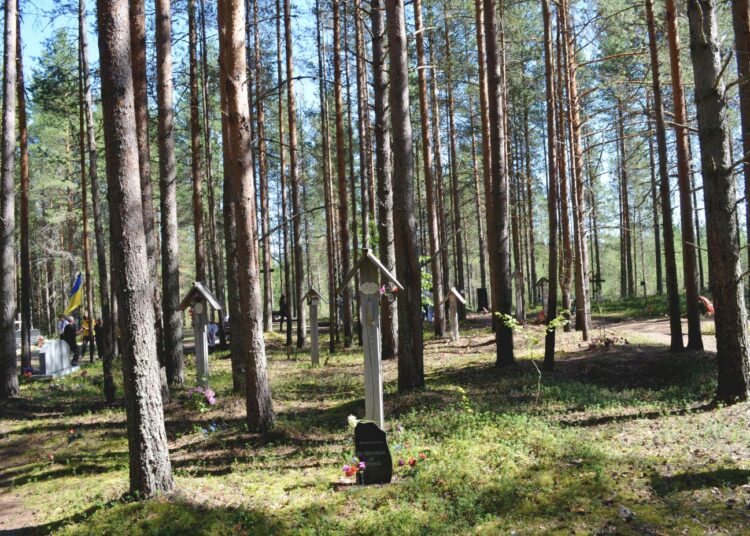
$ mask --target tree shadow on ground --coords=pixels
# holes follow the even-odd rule
[[[651,477],[651,485],[660,497],[671,493],[717,487],[728,487],[733,488],[750,484],[750,470],[737,468],[723,468],[700,472],[689,472],[668,476],[656,474]]]
[[[152,500],[142,501],[120,500],[94,506],[66,518],[18,530],[0,531],[0,535],[39,535],[52,534],[69,525],[85,523],[86,533],[97,533],[100,529],[110,534],[149,534],[172,535],[197,534],[224,534],[228,530],[238,534],[268,535],[284,533],[285,527],[270,514],[257,509],[222,507],[209,507],[195,503],[177,494]]]

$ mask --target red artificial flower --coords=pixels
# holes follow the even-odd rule
[[[417,462],[415,458],[411,457],[413,458],[409,458],[408,462],[411,467],[415,466]]]

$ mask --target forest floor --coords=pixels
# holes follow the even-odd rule
[[[22,398],[0,405],[0,534],[336,534],[647,534],[750,534],[750,404],[714,408],[709,403],[716,383],[712,322],[704,322],[706,352],[668,353],[668,323],[662,318],[629,319],[605,313],[597,319],[591,343],[581,343],[579,333],[559,333],[556,372],[540,374],[543,330],[534,326],[516,332],[517,367],[496,369],[488,317],[471,317],[462,327],[462,339],[455,343],[426,336],[426,390],[398,396],[396,362],[384,362],[387,431],[394,460],[414,458],[417,464],[396,467],[392,485],[356,487],[340,470],[354,450],[347,415],[364,415],[362,357],[358,351],[322,356],[325,365],[313,369],[305,352],[287,359],[278,334],[268,335],[270,379],[279,423],[266,437],[246,432],[244,399],[231,393],[230,361],[224,353],[211,354],[212,382],[219,401],[204,413],[184,407],[186,389],[176,390],[165,410],[176,492],[147,502],[128,496],[128,459],[123,402],[108,407],[102,398],[100,364],[84,365],[82,371],[59,380],[22,384]],[[194,368],[188,359],[188,385],[194,384]]]

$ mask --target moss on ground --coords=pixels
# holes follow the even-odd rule
[[[496,370],[487,320],[469,319],[458,344],[430,339],[425,357],[427,388],[421,392],[397,395],[395,362],[384,363],[388,438],[395,460],[416,458],[416,466],[397,467],[392,485],[356,487],[340,472],[353,447],[346,416],[364,414],[361,354],[355,350],[321,358],[327,365],[313,369],[304,353],[288,358],[278,336],[269,338],[269,365],[278,425],[264,437],[246,432],[243,399],[231,393],[230,363],[226,352],[211,355],[212,384],[219,403],[203,413],[183,407],[184,389],[175,389],[165,412],[177,492],[144,502],[127,496],[127,442],[121,389],[113,408],[102,401],[100,365],[85,365],[81,373],[47,383],[23,383],[22,398],[0,406],[0,529],[23,527],[31,533],[94,534],[603,534],[742,534],[750,524],[750,435],[747,404],[722,409],[707,406],[714,388],[715,360],[693,353],[674,355],[645,335],[626,345],[622,336],[610,347],[581,345],[578,333],[559,334],[561,353],[554,373],[539,375],[532,359],[539,358],[539,348],[528,348],[518,333],[519,365]],[[194,370],[188,357],[188,384],[194,383]],[[607,328],[616,338],[623,322]]]

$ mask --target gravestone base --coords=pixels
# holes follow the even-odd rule
[[[77,365],[51,372],[47,374],[38,373],[31,376],[31,379],[36,380],[49,380],[59,378],[79,371],[81,367]]]

